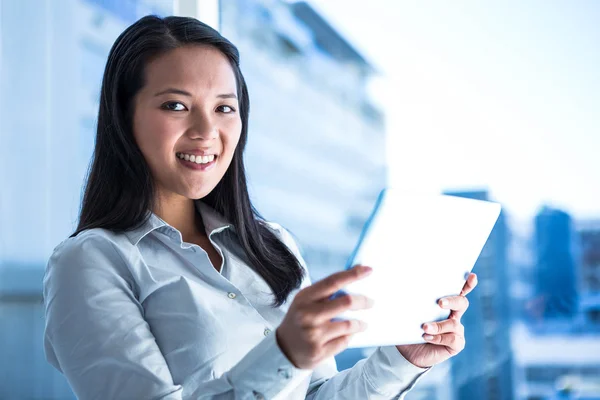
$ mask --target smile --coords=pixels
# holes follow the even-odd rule
[[[218,159],[218,155],[198,156],[190,155],[181,153],[177,153],[176,155],[180,163],[187,168],[195,170],[205,171],[211,169],[216,163]]]

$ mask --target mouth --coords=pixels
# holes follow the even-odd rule
[[[188,168],[196,170],[206,170],[210,168],[215,165],[218,159],[218,155],[214,154],[207,155],[201,156],[192,155],[181,153],[176,153],[176,156],[181,164]]]

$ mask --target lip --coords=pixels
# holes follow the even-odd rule
[[[188,161],[184,159],[177,157],[178,161],[185,167],[190,169],[202,171],[206,171],[211,169],[215,166],[218,159],[218,157],[215,157],[215,159],[209,163],[205,164],[198,164],[194,162]]]

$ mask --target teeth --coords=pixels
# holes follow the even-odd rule
[[[178,153],[175,155],[181,159],[184,159],[188,161],[194,162],[198,164],[205,164],[214,161],[215,155],[203,156],[198,156],[185,154],[181,153]]]

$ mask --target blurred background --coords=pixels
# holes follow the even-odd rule
[[[145,14],[193,16],[217,28],[238,47],[251,98],[250,135],[246,155],[252,198],[264,217],[281,223],[297,236],[314,281],[342,268],[382,187],[389,185],[420,193],[442,193],[500,202],[505,208],[474,269],[479,277],[479,286],[469,297],[472,305],[463,319],[468,346],[461,354],[431,370],[406,399],[474,400],[489,399],[600,399],[600,165],[597,154],[600,149],[600,2],[594,0],[517,2],[349,0],[0,0],[0,399],[74,399],[65,379],[45,361],[42,344],[44,322],[41,289],[45,265],[55,246],[75,230],[83,183],[94,143],[100,83],[108,51],[120,32]],[[347,369],[374,349],[353,349],[337,355],[338,369]]]

